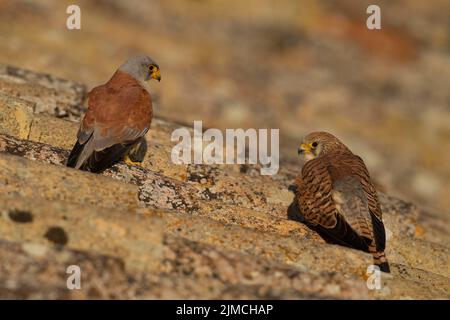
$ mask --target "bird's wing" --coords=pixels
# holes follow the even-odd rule
[[[357,175],[353,174],[352,160],[353,154],[350,154],[317,158],[306,163],[302,171],[302,185],[299,191],[299,206],[303,215],[323,237],[333,242],[367,251],[374,237],[372,220],[367,197]]]
[[[365,197],[366,197],[372,223],[373,234],[377,250],[382,252],[385,248],[386,237],[384,225],[382,221],[382,212],[377,193],[366,166],[361,158],[355,155],[352,159],[351,169],[354,175],[358,176],[358,179],[361,184]]]
[[[376,190],[374,185],[370,177],[368,170],[363,161],[359,156],[354,155],[352,162],[353,173],[358,175],[360,181],[368,201],[369,208],[371,212],[377,219],[382,220],[382,213]]]
[[[373,229],[371,217],[366,196],[360,183],[357,177],[349,175],[333,179],[332,186],[332,196],[337,212],[358,234],[360,236],[364,237],[370,241],[373,239]],[[330,166],[328,169],[332,172],[338,168]],[[330,174],[333,178],[333,173]]]
[[[152,103],[149,93],[141,87],[137,85],[133,85],[116,89],[105,85],[94,89],[89,95],[89,109],[80,128],[86,132],[93,131],[94,139],[94,150],[99,151],[118,143],[133,141],[143,136],[149,130],[152,114]]]
[[[147,91],[138,85],[133,84],[118,88],[107,84],[93,89],[89,94],[89,107],[82,122],[77,136],[78,140],[69,157],[68,166],[72,166],[76,168],[81,168],[88,159],[92,157],[89,162],[92,165],[96,164],[97,171],[117,160],[125,153],[134,142],[144,136],[149,129],[152,116],[152,105],[150,96]]]
[[[298,198],[299,205],[302,215],[313,225],[320,225],[327,228],[332,228],[337,224],[336,215],[336,209],[332,197],[332,181],[327,169],[326,163],[323,162],[322,159],[317,158],[307,162],[303,167],[302,172],[302,177],[299,181],[298,189],[296,193]]]

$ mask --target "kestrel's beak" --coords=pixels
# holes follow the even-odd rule
[[[161,79],[160,69],[158,68],[154,68],[156,69],[152,72],[151,77],[152,79],[156,79],[156,80],[160,81]]]
[[[298,149],[298,154],[300,155],[307,154],[311,154],[311,147],[309,145],[305,144],[301,144],[301,145]]]

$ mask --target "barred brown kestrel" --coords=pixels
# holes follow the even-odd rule
[[[152,103],[147,82],[152,79],[161,79],[159,66],[148,56],[142,55],[131,58],[121,65],[108,82],[93,89],[88,96],[88,109],[82,121],[77,135],[78,139],[69,156],[66,166],[93,172],[100,172],[125,157],[126,162],[133,164],[128,154],[141,145],[145,135],[149,129],[152,118]]]
[[[307,134],[297,152],[307,160],[303,167],[301,177],[297,178],[295,192],[296,196],[293,205],[295,209],[312,229],[316,230],[325,240],[368,252],[373,255],[375,264],[379,266],[381,271],[390,272],[389,266],[384,252],[385,248],[385,233],[380,206],[376,191],[363,161],[359,156],[355,155],[339,140],[331,134],[324,132],[316,132]]]

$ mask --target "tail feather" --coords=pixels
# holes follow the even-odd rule
[[[68,167],[77,168],[81,170],[97,173],[102,171],[111,166],[115,163],[121,160],[133,144],[132,143],[118,144],[112,146],[103,150],[97,151],[93,151],[85,150],[86,146],[89,150],[89,139],[87,143],[81,144],[77,141],[74,146],[68,158],[66,166]]]
[[[110,147],[100,151],[94,151],[88,159],[84,162],[80,168],[82,170],[88,171],[96,173],[103,171],[117,162],[123,159],[123,158],[130,148],[132,146],[129,144],[117,144]]]
[[[297,221],[306,224],[311,229],[315,231],[328,243],[333,243],[364,251],[373,255],[374,263],[382,272],[390,273],[390,267],[384,251],[385,245],[384,227],[382,222],[377,224],[375,229],[377,230],[376,239],[372,240],[365,237],[361,236],[343,219],[341,215],[337,215],[337,222],[335,227],[331,228],[326,228],[322,226],[310,224],[306,218],[302,214],[298,204],[297,198],[295,198],[294,202],[289,206],[287,214],[289,219]]]
[[[67,161],[66,166],[69,167],[75,168],[76,165],[79,157],[84,148],[84,145],[86,144],[81,144],[77,141],[71,151]]]
[[[376,252],[372,253],[374,260],[374,264],[379,267],[381,271],[388,273],[390,273],[390,267],[384,251],[380,252]]]

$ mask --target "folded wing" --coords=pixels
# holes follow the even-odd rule
[[[152,116],[152,105],[150,95],[140,86],[122,75],[122,85],[112,80],[108,83],[92,90],[89,96],[89,108],[80,126],[77,136],[77,141],[69,156],[67,166],[93,172],[102,171],[122,158],[149,130]]]

